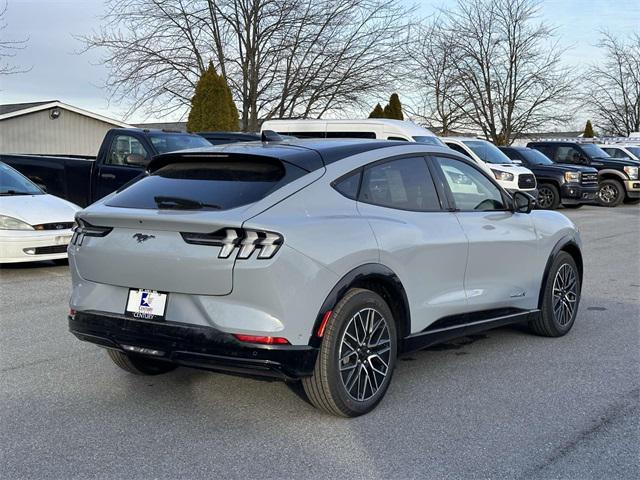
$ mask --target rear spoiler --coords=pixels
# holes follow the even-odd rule
[[[261,146],[253,144],[234,144],[234,148],[212,147],[216,150],[187,150],[156,155],[147,166],[147,172],[152,173],[168,165],[178,163],[211,162],[222,161],[286,163],[310,172],[323,167],[324,164],[320,155],[314,151],[293,146]]]

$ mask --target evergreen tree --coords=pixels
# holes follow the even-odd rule
[[[402,106],[399,97],[397,93],[393,93],[390,97],[389,102],[390,116],[386,118],[401,120],[405,120],[402,112]]]
[[[592,124],[590,120],[587,120],[584,131],[583,136],[585,138],[593,138],[595,135]]]
[[[369,118],[384,118],[384,111],[380,103],[377,103],[375,107],[372,111],[369,116]]]
[[[392,115],[393,114],[391,108],[389,104],[386,104],[383,110],[383,116],[382,118],[390,119],[393,118]]]
[[[207,70],[203,73],[196,86],[194,95],[191,101],[191,106],[186,129],[191,132],[214,131],[237,131],[239,127],[238,112],[232,97],[231,91],[224,77],[218,75],[211,61]]]

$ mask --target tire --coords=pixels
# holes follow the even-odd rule
[[[541,184],[538,188],[538,198],[537,200],[538,208],[543,209],[555,210],[559,207],[560,203],[560,195],[558,189],[554,185],[550,184]]]
[[[601,206],[610,207],[615,207],[621,204],[625,197],[625,193],[624,186],[619,181],[612,179],[607,179],[600,182],[597,197],[598,202]]]
[[[626,198],[624,201],[625,204],[634,205],[640,203],[640,198]]]
[[[564,208],[571,209],[578,209],[583,207],[585,205],[583,204],[566,204],[568,205],[564,205],[563,204]]]
[[[530,330],[539,335],[549,337],[557,337],[562,336],[569,332],[573,325],[579,308],[581,286],[578,268],[572,256],[566,252],[562,251],[556,256],[548,273],[545,284],[541,312],[537,319],[529,323]]]
[[[177,368],[177,365],[168,362],[131,354],[127,354],[117,350],[107,349],[107,354],[116,365],[129,373],[137,375],[157,375],[169,372]]]
[[[310,401],[316,408],[337,416],[354,417],[368,413],[382,400],[390,384],[397,357],[397,333],[393,314],[384,300],[374,292],[363,289],[350,289],[337,304],[327,324],[318,356],[312,376],[303,378],[303,387]],[[367,331],[374,328],[372,332]]]

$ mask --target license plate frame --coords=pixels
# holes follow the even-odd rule
[[[128,294],[124,312],[125,316],[141,320],[165,321],[165,318],[169,292],[162,292],[150,289],[136,288],[130,288]]]

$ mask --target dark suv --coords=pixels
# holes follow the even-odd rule
[[[538,187],[538,207],[545,209],[555,209],[562,205],[569,208],[578,208],[585,204],[595,200],[598,190],[598,171],[594,168],[580,165],[558,164],[553,162],[541,152],[531,148],[530,147],[498,147],[511,159],[521,163],[535,174]]]
[[[543,141],[539,142],[530,142],[527,146],[540,151],[556,163],[578,165],[594,167],[598,172],[599,188],[597,199],[602,206],[615,207],[624,201],[633,204],[640,202],[640,181],[638,177],[640,162],[628,159],[613,158],[596,145],[592,144],[564,141]]]

